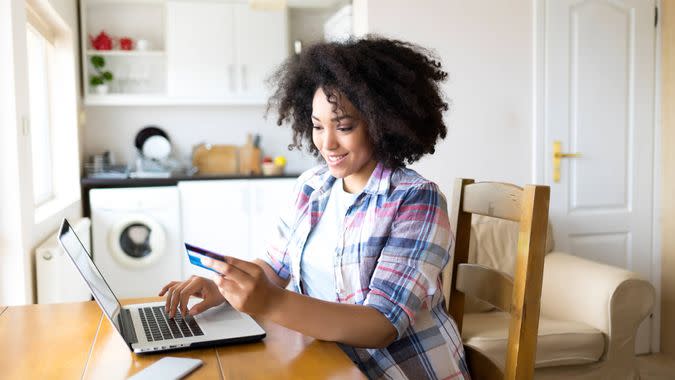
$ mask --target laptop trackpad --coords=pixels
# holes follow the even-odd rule
[[[195,316],[195,319],[200,322],[202,321],[207,322],[217,322],[230,321],[242,319],[241,313],[235,309],[230,305],[227,302],[218,306],[209,309]],[[187,304],[190,308],[194,305],[192,301]],[[202,300],[195,300],[194,304],[198,303],[198,302]]]

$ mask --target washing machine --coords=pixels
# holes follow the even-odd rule
[[[181,279],[183,250],[181,240],[179,194],[176,186],[160,187],[119,188],[97,189],[90,190],[90,201],[92,225],[92,244],[94,261],[116,295],[121,298],[156,296],[163,286],[171,281]]]

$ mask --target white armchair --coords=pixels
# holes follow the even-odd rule
[[[655,291],[651,284],[632,272],[591,261],[560,252],[553,252],[553,243],[550,238],[547,244],[543,281],[535,375],[535,379],[638,379],[639,375],[634,351],[637,328],[645,317],[650,313],[655,301]],[[481,216],[473,216],[469,261],[499,269],[508,274],[513,274],[514,261],[518,232],[516,223]],[[467,300],[462,336],[465,344],[480,350],[502,368],[508,335],[508,314],[490,309],[488,305],[472,300]]]

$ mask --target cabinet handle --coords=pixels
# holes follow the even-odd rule
[[[228,66],[229,80],[229,85],[231,93],[236,91],[235,83],[235,65],[233,64],[229,64]]]
[[[241,65],[241,80],[242,88],[245,92],[248,88],[247,83],[247,74],[246,65]]]

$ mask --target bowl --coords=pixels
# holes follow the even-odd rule
[[[263,175],[267,176],[282,175],[284,170],[284,166],[279,166],[275,164],[272,162],[263,162],[261,167]]]

